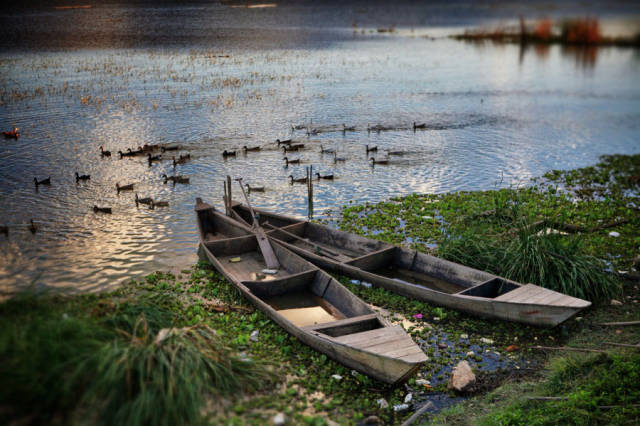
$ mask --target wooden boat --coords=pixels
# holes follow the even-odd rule
[[[372,284],[406,296],[484,317],[488,317],[540,326],[556,326],[592,303],[532,284],[521,284],[498,276],[426,254],[338,230],[322,225],[283,216],[258,209],[253,209],[269,237],[322,268]],[[232,207],[234,218],[246,225],[251,216],[246,206],[234,201]]]
[[[266,270],[266,264],[255,235],[209,205],[197,199],[196,210],[201,246],[212,265],[236,286],[249,301],[288,332],[316,350],[349,367],[387,383],[394,384],[401,383],[413,375],[427,357],[400,325],[391,324],[324,271],[273,241],[271,245],[280,266],[277,271]]]

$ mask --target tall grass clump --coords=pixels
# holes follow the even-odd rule
[[[517,232],[514,238],[510,240],[498,237],[491,240],[472,234],[448,238],[439,248],[439,256],[479,269],[484,270],[523,283],[531,283],[576,297],[594,301],[610,298],[618,294],[620,290],[620,283],[616,277],[606,271],[606,266],[603,261],[584,253],[579,237],[555,234],[535,233],[531,227],[523,225]]]
[[[200,418],[200,411],[208,397],[227,395],[236,391],[257,389],[270,380],[270,373],[256,362],[233,355],[221,342],[213,329],[203,325],[180,328],[165,328],[156,333],[151,332],[142,315],[136,322],[131,332],[120,330],[122,338],[113,340],[100,348],[88,363],[97,365],[96,377],[88,389],[87,402],[102,404],[101,419],[108,424],[145,424],[176,425],[197,423]]]

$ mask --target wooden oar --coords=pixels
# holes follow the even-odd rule
[[[331,257],[338,261],[343,262],[336,256],[344,256],[339,253],[331,251],[312,242],[308,238],[304,238],[280,228],[273,226],[269,222],[265,222],[264,225],[270,228],[281,232],[285,234],[308,244],[312,246],[316,250],[325,252],[331,256],[328,257]]]
[[[260,227],[246,193],[242,184],[242,178],[237,178],[236,181],[238,181],[252,216],[253,222],[253,231],[256,235],[260,248],[266,264],[269,269],[278,269],[280,265],[276,257],[263,229]]]

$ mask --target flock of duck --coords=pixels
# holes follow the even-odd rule
[[[163,157],[166,153],[179,151],[181,147],[177,145],[146,144],[135,149],[130,148],[125,151],[118,151],[119,158],[145,157],[149,166],[166,160],[170,160],[174,168],[191,160],[191,154],[170,155],[171,157]],[[299,165],[304,161],[300,158],[289,158],[288,153],[298,152],[307,148],[304,143],[296,142],[292,139],[276,139],[275,143],[278,149],[282,150],[285,169],[292,165]],[[365,152],[366,156],[372,155],[369,160],[372,166],[390,164],[390,156],[400,156],[408,153],[404,151],[395,151],[385,150],[386,157],[381,159],[374,156],[380,151],[377,146],[365,145]],[[170,206],[168,201],[156,200],[150,197],[140,197],[136,192],[134,200],[137,207],[141,204],[148,205],[150,209]],[[238,152],[246,153],[263,151],[263,146],[251,146],[246,146],[232,151],[226,149],[221,153],[224,159],[235,158]],[[178,184],[190,184],[190,178],[182,175],[173,175],[161,174],[164,184],[172,182],[174,186]],[[333,164],[344,163],[348,159],[338,156],[337,150],[333,148],[325,148],[320,144],[320,156],[333,155]],[[292,132],[306,129],[307,136],[327,131],[319,128],[311,128],[306,125],[291,126]],[[115,188],[117,193],[135,190],[135,183],[130,183],[122,185],[116,181]],[[371,126],[367,124],[367,132],[397,129],[406,129],[406,127],[391,127],[379,125]],[[4,137],[8,139],[18,139],[20,135],[18,128],[14,126],[12,130],[3,132]],[[93,205],[92,210],[96,213],[112,214],[112,208],[108,206],[101,206]],[[43,179],[34,178],[34,184],[37,191],[40,185],[51,185],[51,176]],[[303,184],[308,183],[308,177],[297,178],[291,173],[288,178],[291,185],[296,183]],[[91,181],[91,175],[75,172],[75,179],[77,183]],[[315,174],[317,180],[333,181],[335,177],[333,173],[323,175],[317,172]],[[252,186],[246,182],[247,192],[265,192],[265,186]],[[113,154],[100,145],[100,157],[109,159]],[[27,226],[34,235],[38,229],[32,218]],[[418,124],[414,121],[412,127],[414,131],[427,128],[426,123]],[[356,127],[342,124],[342,132],[355,131]],[[0,234],[8,235],[9,230],[8,226],[0,226]]]

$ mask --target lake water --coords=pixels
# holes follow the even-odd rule
[[[554,46],[542,48],[458,42],[444,37],[473,26],[512,23],[517,14],[564,16],[598,15],[606,32],[628,33],[637,28],[637,5],[594,3],[586,11],[561,2],[548,11],[542,3],[496,7],[477,5],[462,11],[455,1],[425,5],[357,2],[325,6],[279,2],[275,7],[249,8],[226,5],[106,5],[77,9],[36,8],[4,10],[0,16],[0,115],[2,130],[20,127],[21,138],[0,140],[0,225],[10,224],[9,236],[0,235],[0,292],[31,284],[91,290],[111,288],[124,280],[159,270],[180,269],[196,261],[197,236],[193,207],[196,195],[221,208],[224,176],[230,175],[267,190],[250,196],[254,205],[302,217],[307,214],[306,186],[289,184],[287,176],[303,177],[306,165],[322,174],[335,173],[335,181],[322,181],[314,187],[315,217],[322,217],[350,202],[374,202],[413,192],[432,193],[520,184],[551,169],[591,165],[603,154],[640,152],[640,54],[636,49],[608,48],[585,50]],[[150,167],[144,158],[119,159],[116,153],[145,144],[177,144],[192,160],[173,169],[170,152]],[[288,155],[305,163],[284,168],[283,155],[273,141],[292,137],[305,145],[305,150]],[[170,202],[165,208],[136,207],[133,193],[115,191],[115,183],[134,184],[138,195]],[[391,157],[391,164],[371,167],[364,145],[378,146],[377,159],[385,157],[384,151],[403,151],[405,155]],[[190,185],[165,185],[160,175],[173,173],[189,176]],[[261,145],[262,150],[224,160],[221,151]],[[320,154],[320,146],[334,149],[347,161],[334,164],[332,156]],[[50,177],[51,185],[35,189],[32,179]],[[319,133],[292,132],[291,125],[307,125]],[[112,207],[112,215],[93,213],[93,205]],[[76,184],[74,172],[91,175],[90,181]],[[32,218],[40,229],[33,235],[25,225]],[[114,153],[110,158],[100,158],[100,145]],[[413,131],[412,122],[425,123],[428,129]],[[388,126],[388,131],[367,131],[367,126]],[[342,132],[343,123],[356,131]],[[394,32],[378,32],[378,28],[392,28]]]

